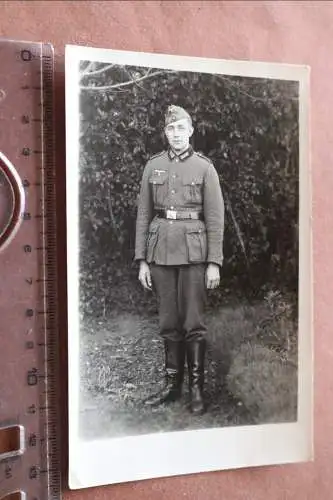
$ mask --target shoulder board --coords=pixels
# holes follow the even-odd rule
[[[165,151],[161,151],[161,152],[155,154],[150,157],[149,160],[152,160],[161,156],[165,153]]]
[[[212,163],[211,159],[210,159],[204,155],[204,154],[200,152],[196,152],[197,155],[201,158],[205,160],[210,163]]]

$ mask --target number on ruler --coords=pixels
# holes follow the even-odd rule
[[[30,50],[28,49],[24,49],[22,50],[21,51],[21,59],[26,62],[28,62],[32,60],[32,54]]]
[[[31,152],[31,149],[27,147],[24,147],[22,150],[22,155],[25,156],[30,156]]]
[[[24,179],[23,182],[23,186],[25,187],[29,187],[30,186],[30,182],[26,179]]]
[[[31,220],[31,216],[30,212],[24,212],[23,215],[23,219],[26,220]]]
[[[30,117],[27,115],[22,115],[22,116],[21,120],[23,124],[29,124],[30,122]]]
[[[38,476],[38,467],[36,466],[32,466],[31,468],[30,466],[29,473],[29,478],[32,479],[36,479]]]
[[[29,447],[35,447],[37,444],[37,438],[36,434],[33,433],[29,435],[28,442]]]
[[[27,253],[31,253],[32,249],[33,248],[29,245],[24,245],[24,252]]]
[[[27,413],[30,414],[35,414],[37,413],[37,409],[35,404],[30,405],[27,409]]]
[[[27,382],[29,386],[33,386],[37,385],[38,381],[37,373],[37,369],[35,367],[27,372]]]
[[[7,463],[6,462],[5,471],[5,478],[8,479],[12,478],[12,467]]]

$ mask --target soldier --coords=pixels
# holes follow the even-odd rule
[[[159,318],[160,334],[164,341],[165,367],[165,387],[157,394],[147,399],[145,403],[150,405],[173,402],[181,397],[183,383],[185,355],[187,359],[189,382],[190,408],[194,414],[202,414],[205,410],[203,395],[206,342],[206,328],[203,318],[206,295],[206,288],[211,289],[219,285],[223,254],[224,204],[217,172],[209,159],[193,150],[190,144],[193,129],[191,117],[183,108],[176,106],[169,106],[165,118],[165,132],[169,145],[168,150],[154,156],[148,162],[143,173],[137,213],[135,260],[140,261],[139,280],[145,289],[156,291],[159,304]]]

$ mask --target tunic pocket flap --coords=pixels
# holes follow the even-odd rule
[[[159,185],[163,185],[166,181],[168,176],[167,173],[159,174],[154,173],[150,176],[149,181],[150,184]]]
[[[184,178],[183,181],[183,185],[191,186],[198,185],[202,185],[203,181],[203,177],[197,176],[190,176],[192,177]]]
[[[187,234],[202,234],[206,233],[206,229],[202,228],[197,228],[197,227],[195,228],[187,228],[186,231]]]

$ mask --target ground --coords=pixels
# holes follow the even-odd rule
[[[257,326],[268,322],[269,311],[265,302],[254,305],[241,305],[224,307],[217,311],[207,314],[207,323],[209,328],[206,367],[206,395],[208,406],[205,415],[197,417],[190,414],[187,407],[187,377],[184,386],[184,396],[180,402],[156,409],[145,408],[142,403],[143,399],[154,392],[163,382],[163,346],[158,334],[158,320],[156,316],[147,317],[131,314],[124,314],[98,320],[86,319],[82,328],[81,359],[81,432],[85,439],[133,435],[156,432],[194,429],[206,427],[219,427],[295,420],[297,397],[297,369],[295,350],[286,351],[281,348],[285,345],[285,331],[271,331]]]

